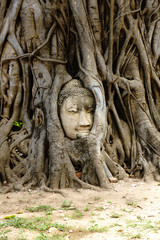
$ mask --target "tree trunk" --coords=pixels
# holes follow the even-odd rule
[[[146,180],[152,179],[160,181],[160,119],[159,94],[160,84],[159,80],[160,72],[159,62],[160,58],[160,13],[158,1],[147,1],[140,2],[136,0],[129,1],[119,0],[108,1],[102,0],[62,0],[58,1],[48,0],[30,0],[2,0],[0,4],[0,54],[1,61],[0,72],[0,102],[1,106],[0,125],[0,183],[6,192],[12,190],[23,190],[33,187],[38,187],[42,190],[60,192],[56,189],[71,187],[98,189],[109,187],[110,183],[127,178],[128,174],[140,177]],[[74,139],[68,135],[61,119],[61,108],[70,97],[72,109],[67,112],[75,119],[83,114],[83,122],[85,116],[91,120],[91,124],[81,126],[82,133],[76,133]],[[91,110],[85,110],[84,103],[87,98],[94,103]],[[72,125],[76,124],[76,120],[69,122],[67,127],[70,131]],[[82,107],[75,109],[75,100]],[[76,172],[81,172],[78,178]],[[64,93],[62,102],[59,101]],[[87,109],[91,108],[88,102]]]

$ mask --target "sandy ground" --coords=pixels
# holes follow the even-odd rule
[[[19,192],[9,193],[5,195],[0,194],[0,224],[0,239],[19,240],[31,239],[39,240],[43,239],[72,240],[110,240],[141,239],[160,240],[160,185],[156,182],[146,183],[133,179],[129,179],[128,182],[121,181],[112,185],[110,190],[97,192],[92,190],[73,190],[67,189],[63,191],[66,195],[65,197],[59,194],[41,192],[37,190],[26,192]],[[37,217],[48,217],[51,223],[56,223],[65,227],[62,230],[52,226],[44,231],[41,231],[33,228],[33,230],[22,226],[9,226],[9,221],[18,218],[30,219],[31,221]],[[47,211],[37,212],[30,212],[27,208],[42,206],[44,205],[50,206],[55,209],[47,213]],[[71,207],[64,208],[65,202]],[[11,218],[6,221],[5,217]],[[3,223],[7,222],[6,227]]]

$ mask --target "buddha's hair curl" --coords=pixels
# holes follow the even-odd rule
[[[83,86],[80,80],[74,79],[72,79],[72,80],[65,84],[61,91],[60,92],[58,102],[59,105],[62,105],[63,102],[66,98],[76,96],[83,97],[85,96],[94,97],[92,92],[88,89],[83,87]]]

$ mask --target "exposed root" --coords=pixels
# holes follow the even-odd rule
[[[67,197],[66,193],[65,193],[61,190],[56,190],[46,187],[48,186],[42,185],[40,188],[41,191],[48,192],[56,193],[60,194],[64,197]]]
[[[106,191],[110,189],[110,186],[107,187],[109,188],[101,188],[97,186],[94,186],[90,184],[86,183],[82,181],[76,177],[75,176],[72,180],[73,182],[78,183],[79,186],[80,184],[80,188],[94,190],[99,192],[102,191],[106,190]]]
[[[9,184],[9,186],[2,192],[5,194],[6,194],[13,191],[14,189],[14,188],[13,184]]]

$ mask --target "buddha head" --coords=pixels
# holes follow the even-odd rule
[[[59,108],[60,118],[66,137],[73,139],[80,137],[88,136],[92,127],[93,123],[95,107],[95,100],[93,95],[91,91],[83,87],[81,82],[77,79],[73,79],[66,84],[65,85],[61,91],[59,97]]]

